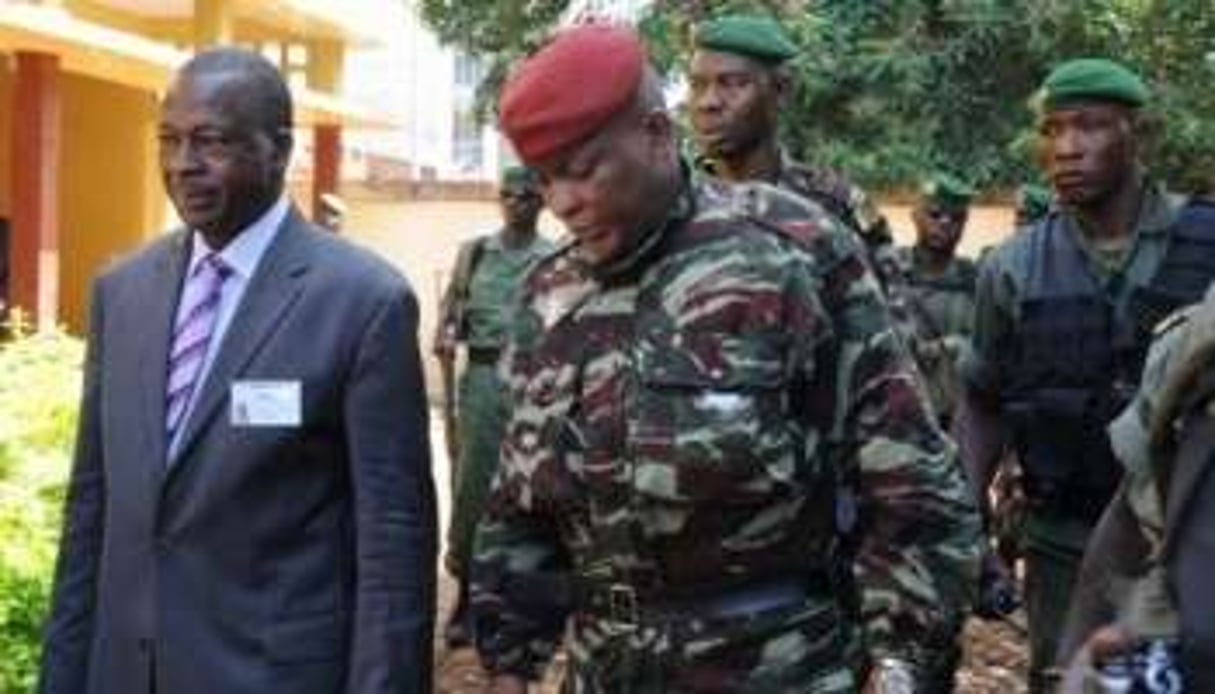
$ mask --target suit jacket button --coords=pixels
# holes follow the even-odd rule
[[[152,649],[152,643],[151,639],[145,637],[138,639],[138,650],[142,653],[149,653]]]

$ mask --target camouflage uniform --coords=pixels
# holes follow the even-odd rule
[[[1215,255],[1215,247],[1193,235],[1181,244],[1177,223],[1181,200],[1152,185],[1146,186],[1132,240],[1121,252],[1110,253],[1091,247],[1079,230],[1078,223],[1064,208],[1052,209],[1047,217],[1005,242],[988,256],[981,267],[976,297],[974,336],[962,363],[962,378],[979,393],[1000,399],[1022,465],[1029,507],[1025,524],[1026,606],[1031,622],[1031,691],[1047,691],[1046,669],[1053,663],[1058,639],[1069,604],[1081,556],[1098,515],[1108,501],[1119,479],[1116,465],[1096,481],[1095,461],[1105,447],[1104,426],[1119,408],[1110,399],[1133,391],[1139,372],[1134,363],[1146,348],[1150,333],[1144,330],[1170,301],[1188,301],[1174,287],[1165,292],[1155,285],[1176,280],[1204,285]],[[1027,378],[1022,367],[1011,366],[1019,358],[1023,364],[1042,361],[1061,352],[1079,354],[1082,350],[1114,352],[1114,363],[1105,374],[1094,374],[1111,397],[1089,397],[1085,412],[1099,406],[1107,418],[1079,428],[1071,424],[1070,393],[1093,385],[1076,386],[1073,382],[1087,377],[1077,373],[1055,373],[1055,390],[1045,393],[1069,411],[1020,426],[1014,422],[1019,406],[1011,398],[1014,382]],[[1095,282],[1111,322],[1110,326],[1078,329],[1089,331],[1064,341],[1025,337],[1026,288],[1039,278],[1076,283],[1046,267],[1069,260],[1078,252],[1086,275]],[[1060,438],[1086,440],[1070,455],[1055,461],[1064,480],[1044,479],[1034,471],[1036,452]],[[1062,316],[1072,297],[1060,297],[1056,306],[1036,309],[1037,320],[1071,324],[1073,333],[1081,323]],[[1072,252],[1044,256],[1040,248],[1063,238]],[[1160,272],[1172,247],[1189,249],[1174,256],[1179,272]],[[1044,481],[1055,488],[1043,495]],[[1076,487],[1078,476],[1085,478],[1083,488]]]
[[[490,502],[478,531],[473,583],[479,650],[488,669],[535,678],[570,623],[570,690],[580,692],[736,691],[856,691],[838,598],[826,578],[835,539],[832,500],[841,474],[859,478],[864,533],[856,565],[867,648],[873,656],[897,656],[919,662],[949,622],[969,607],[978,556],[978,517],[958,472],[953,447],[935,424],[856,239],[816,205],[766,185],[711,182],[693,178],[667,222],[645,236],[632,253],[607,267],[585,265],[574,245],[554,255],[530,275],[509,358],[512,413]],[[570,599],[569,611],[552,611],[552,596],[564,592]]]
[[[864,243],[867,255],[880,280],[885,284],[894,278],[897,266],[894,252],[893,237],[887,221],[871,198],[864,190],[840,173],[830,168],[799,163],[782,150],[780,172],[769,183],[811,200],[820,205],[856,232]],[[712,159],[701,159],[701,165],[707,173],[714,173]]]
[[[899,303],[898,315],[906,320],[909,331],[908,342],[918,365],[925,378],[931,401],[941,422],[947,426],[959,396],[958,363],[973,326],[974,299],[977,271],[975,263],[968,258],[954,257],[944,272],[938,275],[929,275],[914,246],[897,249],[895,256],[898,281],[891,287],[892,303]]]
[[[481,513],[497,461],[507,408],[504,384],[498,373],[498,358],[507,340],[524,275],[555,247],[550,241],[538,236],[526,246],[511,249],[503,244],[500,233],[474,239],[459,252],[471,254],[468,277],[452,277],[452,283],[467,282],[465,287],[449,287],[442,311],[441,324],[449,324],[457,341],[465,343],[468,357],[466,367],[460,377],[457,400],[460,461],[454,487],[453,509],[448,534],[449,564],[459,576],[465,576],[472,549],[472,538],[476,523]]]

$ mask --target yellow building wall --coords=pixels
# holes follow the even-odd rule
[[[62,130],[60,178],[60,319],[75,333],[83,330],[87,322],[87,294],[93,277],[111,261],[130,252],[161,231],[165,204],[159,180],[155,143],[155,127],[158,110],[156,94],[76,75],[64,74],[62,84]]]

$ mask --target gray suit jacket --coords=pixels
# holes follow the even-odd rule
[[[165,385],[171,324],[190,248],[188,234],[180,231],[158,241],[98,278],[94,286],[84,394],[62,543],[42,666],[41,692],[117,694],[429,692],[435,579],[436,525],[424,390],[416,340],[417,304],[405,281],[384,262],[307,223],[293,210],[252,277],[186,423],[175,463],[166,467]],[[301,382],[302,422],[298,427],[238,427],[231,422],[232,383],[250,378]]]

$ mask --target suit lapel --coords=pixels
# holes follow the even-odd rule
[[[283,226],[261,260],[225,333],[221,344],[193,408],[184,424],[174,463],[169,468],[170,477],[189,462],[191,449],[209,424],[220,412],[229,395],[230,384],[242,372],[280,325],[299,296],[304,286],[303,279],[311,261],[305,223],[293,208],[284,221]]]
[[[148,459],[152,461],[158,470],[163,469],[167,448],[165,423],[166,419],[166,382],[176,308],[190,256],[191,238],[189,233],[183,230],[175,232],[166,252],[157,257],[152,268],[146,300],[147,333],[140,335],[136,368],[141,375],[140,415],[142,419],[139,429],[143,434]]]

